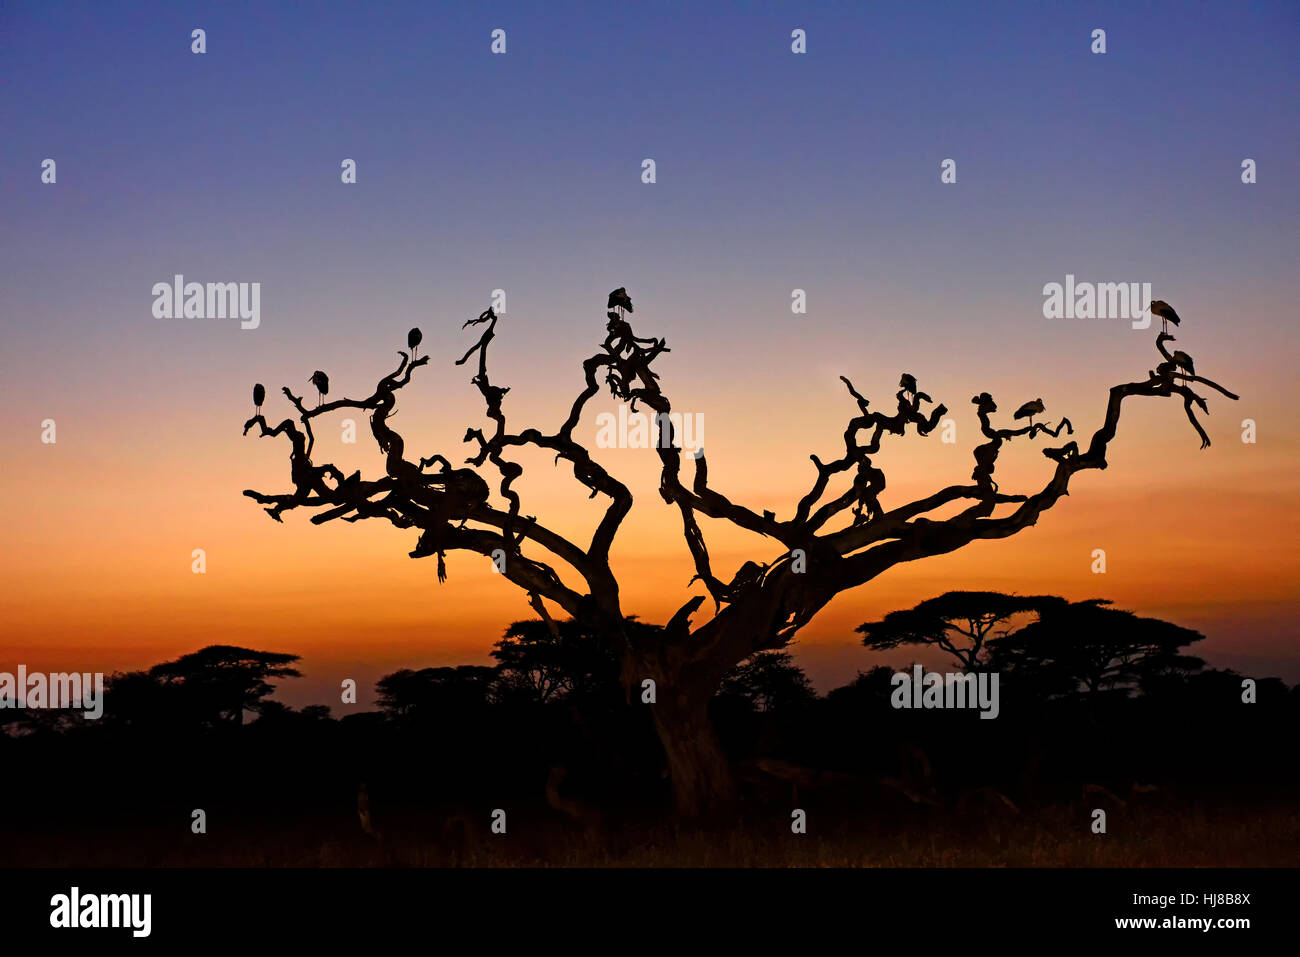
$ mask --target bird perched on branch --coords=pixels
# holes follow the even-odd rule
[[[255,404],[255,415],[261,414],[261,407],[264,401],[266,392],[264,385],[260,383],[256,383],[253,388],[253,400]]]
[[[1193,360],[1188,354],[1180,350],[1172,352],[1172,358],[1176,366],[1182,369],[1190,376],[1195,374]]]
[[[1040,397],[1023,405],[1015,412],[1013,417],[1016,419],[1029,418],[1031,429],[1033,426],[1033,416],[1040,415],[1046,410],[1043,401]]]
[[[900,378],[899,387],[907,394],[911,396],[918,403],[923,400],[928,402],[933,400],[926,394],[919,392],[917,382],[914,376],[907,373],[903,373]]]
[[[1171,323],[1176,326],[1180,325],[1180,318],[1174,309],[1166,302],[1162,300],[1153,300],[1149,307],[1152,314],[1162,320],[1162,331],[1167,331],[1167,324]]]
[[[422,340],[422,332],[418,327],[414,327],[408,333],[407,340],[408,346],[411,350],[411,357],[413,361],[416,357],[418,348]]]
[[[328,393],[329,387],[329,380],[327,375],[324,371],[317,370],[312,375],[309,380],[318,392],[318,408],[324,396]]]
[[[609,294],[607,305],[607,310],[620,309],[628,313],[634,312],[633,305],[629,295],[624,287],[619,287]]]

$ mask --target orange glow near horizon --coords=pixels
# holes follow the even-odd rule
[[[408,559],[416,535],[376,521],[311,526],[306,508],[287,512],[279,525],[238,492],[246,486],[277,492],[287,485],[287,441],[239,436],[239,408],[201,441],[166,428],[148,435],[119,432],[16,448],[6,481],[11,497],[20,474],[26,506],[13,515],[0,572],[9,585],[0,608],[7,623],[7,656],[33,667],[115,670],[144,667],[215,642],[300,653],[305,671],[321,687],[341,676],[374,676],[400,667],[482,662],[509,621],[533,616],[521,593],[474,555],[448,555],[449,582],[439,587],[432,562]],[[1022,534],[901,567],[836,600],[803,632],[795,651],[823,690],[884,659],[868,656],[853,633],[856,624],[950,589],[984,589],[1111,598],[1116,605],[1202,629],[1211,638],[1196,650],[1213,663],[1242,667],[1288,657],[1297,602],[1295,439],[1246,446],[1227,422],[1210,419],[1216,445],[1203,453],[1176,400],[1128,399],[1107,470],[1078,473],[1068,496]],[[711,485],[751,508],[787,515],[813,478],[808,453],[836,456],[853,403],[834,389],[818,388],[753,417],[748,397],[713,388],[691,398],[704,413]],[[657,496],[657,458],[649,449],[609,449],[596,456],[632,488],[636,501],[613,550],[625,612],[662,623],[695,592],[678,514]],[[887,473],[886,508],[969,478],[976,425],[968,404],[950,401],[958,442],[889,436],[875,461]],[[584,544],[604,503],[588,500],[566,465],[528,451],[515,457],[524,464],[524,512]],[[783,550],[776,544],[706,518],[702,522],[717,573],[728,576],[746,559],[771,560]],[[1006,490],[1039,488],[1052,471],[1037,442],[1008,446],[995,476]],[[403,397],[408,446],[453,449],[451,417],[422,414],[419,376]],[[373,471],[381,465],[361,416],[357,447],[320,439],[317,460]],[[1083,439],[1091,434],[1105,397],[1081,394],[1069,407]],[[512,393],[506,407],[514,429],[532,423],[526,396]],[[591,401],[583,426],[594,440],[596,413],[615,408],[604,395]],[[556,389],[544,406],[550,422],[572,398]],[[1106,549],[1107,575],[1091,573],[1091,551]],[[206,549],[207,573],[189,570],[194,548]],[[459,424],[478,419],[462,399]],[[59,461],[76,447],[76,467]]]

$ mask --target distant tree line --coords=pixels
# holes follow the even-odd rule
[[[450,808],[540,800],[548,769],[559,763],[573,770],[567,786],[607,805],[663,810],[671,804],[664,757],[646,704],[627,700],[618,658],[608,642],[571,621],[515,621],[491,650],[494,664],[399,670],[377,681],[374,709],[334,718],[325,704],[292,709],[272,697],[277,683],[299,677],[297,656],[217,644],[142,671],[111,675],[100,721],[83,721],[76,712],[4,710],[0,752],[24,783],[0,795],[0,809],[13,821],[102,814],[115,827],[137,815],[153,822],[204,807],[211,815],[281,811],[290,823],[310,807],[354,823],[357,787],[365,782],[378,801]],[[1076,794],[1079,781],[1151,783],[1203,794],[1296,791],[1297,768],[1277,758],[1277,742],[1290,740],[1300,724],[1300,691],[1275,678],[1253,679],[1253,703],[1248,703],[1244,675],[1207,666],[1187,650],[1205,636],[1190,629],[1114,608],[1106,601],[954,591],[860,626],[863,644],[873,651],[936,648],[960,671],[998,670],[1002,680],[999,720],[982,722],[973,712],[898,711],[890,706],[892,667],[877,666],[819,696],[787,650],[758,653],[727,672],[712,702],[711,716],[732,762],[768,758],[852,775],[895,774],[902,747],[926,753],[940,786],[992,785],[1022,802]],[[657,626],[628,618],[626,630],[652,632]],[[88,811],[84,797],[92,781],[97,801]]]

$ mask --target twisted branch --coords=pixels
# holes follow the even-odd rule
[[[289,438],[292,491],[275,495],[246,490],[275,519],[300,505],[320,509],[311,521],[382,519],[399,528],[420,530],[411,558],[437,555],[442,580],[444,552],[460,548],[492,557],[504,551],[504,576],[522,588],[545,621],[544,597],[568,612],[623,634],[617,583],[609,561],[612,543],[633,502],[630,490],[597,462],[573,434],[588,402],[605,383],[614,397],[654,412],[661,498],[678,509],[695,572],[715,604],[713,618],[692,631],[689,620],[704,599],[693,596],[673,616],[660,641],[687,650],[688,661],[737,661],[758,650],[784,646],[837,593],[864,583],[898,563],[950,552],[977,539],[1005,538],[1029,526],[1066,494],[1074,473],[1104,467],[1126,397],[1179,397],[1203,448],[1211,444],[1194,411],[1208,412],[1208,403],[1192,386],[1202,384],[1235,401],[1238,397],[1215,382],[1191,373],[1191,358],[1166,351],[1167,333],[1156,338],[1162,361],[1146,380],[1112,387],[1103,421],[1084,450],[1074,440],[1042,452],[1057,463],[1050,480],[1037,493],[1002,493],[993,477],[1000,451],[1010,441],[1075,432],[1069,420],[1002,429],[992,423],[998,406],[987,392],[973,398],[985,442],[974,449],[973,484],[951,486],[890,509],[881,504],[886,475],[873,461],[886,435],[930,435],[948,409],[941,403],[926,414],[921,407],[932,400],[904,373],[892,413],[875,411],[847,377],[840,377],[858,409],[843,431],[844,453],[829,462],[809,455],[817,475],[787,521],[736,503],[710,485],[704,450],[693,453],[694,473],[688,488],[681,478],[683,450],[673,427],[671,403],[651,365],[668,349],[663,339],[637,337],[626,317],[632,302],[621,289],[611,295],[605,341],[583,364],[583,386],[556,432],[509,431],[503,403],[509,389],[491,383],[486,359],[499,319],[491,309],[464,324],[485,326],[478,340],[455,364],[464,365],[477,353],[477,369],[470,381],[483,398],[492,429],[468,428],[464,438],[478,449],[458,470],[440,453],[411,462],[404,455],[404,438],[390,426],[396,394],[429,359],[408,356],[363,399],[339,399],[310,409],[286,387],[283,391],[298,415],[271,428],[259,413],[245,423],[244,434],[257,425],[261,436]],[[569,462],[579,484],[610,500],[585,549],[525,515],[514,484],[523,467],[506,457],[509,449],[532,445]],[[373,437],[385,457],[385,476],[372,481],[312,462],[312,420],[337,409],[368,409]],[[714,574],[698,515],[725,521],[780,542],[785,551],[766,563],[746,562],[728,582]],[[565,585],[552,564],[523,554],[525,544],[537,547],[582,576],[584,592]],[[476,470],[489,463],[496,469],[504,510],[489,505],[490,489]],[[936,510],[960,501],[967,505],[943,521],[927,517]],[[852,473],[848,487],[824,501],[835,476]],[[1009,514],[993,517],[1001,505],[1016,506]],[[846,521],[824,532],[838,515]]]

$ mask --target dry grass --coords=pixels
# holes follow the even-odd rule
[[[659,826],[630,826],[601,837],[574,832],[547,818],[511,822],[508,834],[451,840],[436,833],[387,834],[383,841],[368,840],[351,821],[240,822],[235,836],[214,821],[209,835],[184,835],[183,841],[155,829],[113,834],[60,832],[15,836],[5,841],[5,863],[22,866],[479,867],[1003,867],[1293,866],[1300,862],[1300,811],[1290,805],[1247,809],[1167,810],[1112,815],[1108,835],[1091,834],[1087,809],[1054,807],[1032,819],[1023,817],[1002,821],[942,819],[873,824],[856,830],[846,824],[819,834],[817,814],[810,814],[808,835],[792,835],[787,819],[749,820],[732,827],[701,831]]]

